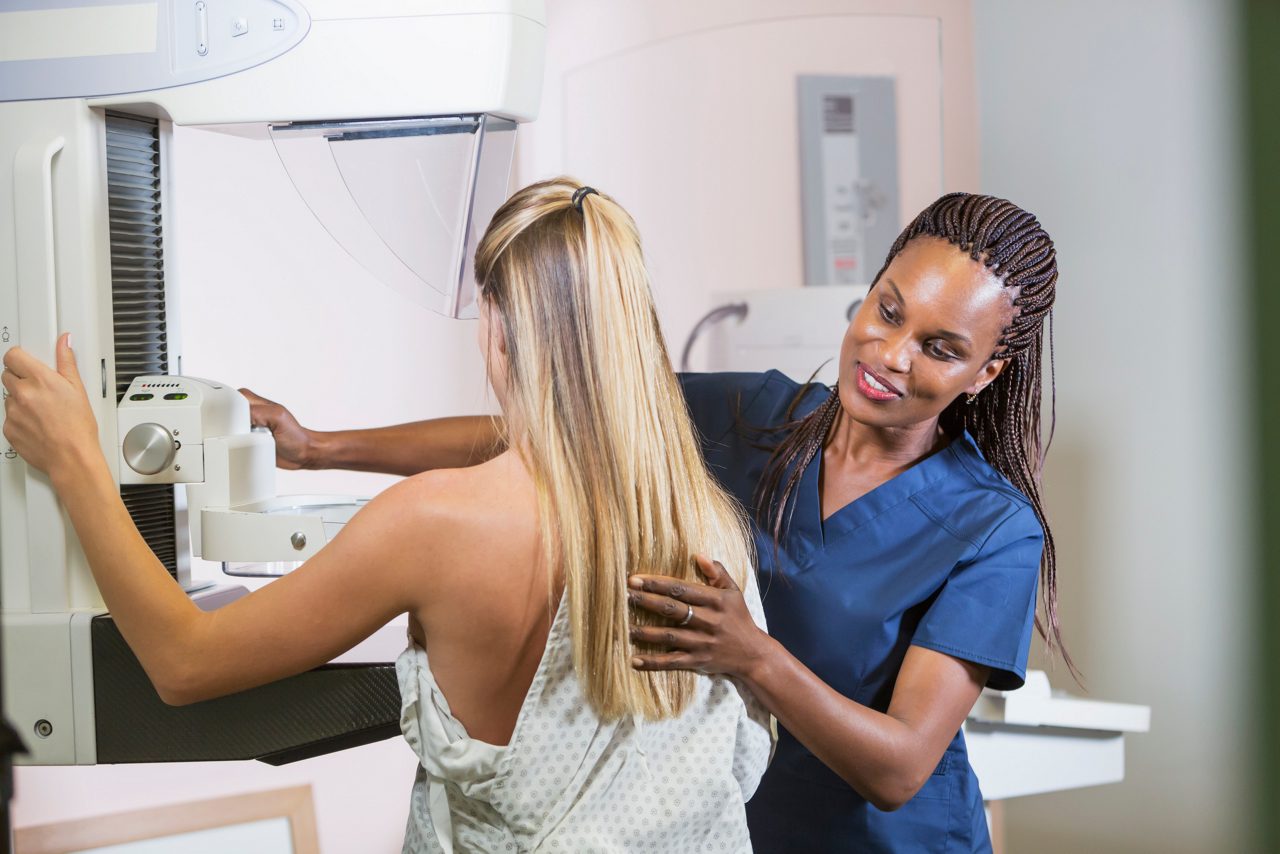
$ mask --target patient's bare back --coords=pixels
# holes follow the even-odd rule
[[[401,485],[401,496],[420,502],[424,525],[431,530],[421,555],[423,588],[410,615],[410,628],[416,641],[426,649],[432,673],[449,703],[451,712],[466,728],[470,737],[501,746],[508,743],[522,704],[540,662],[554,614],[539,541],[536,496],[532,480],[516,454],[508,452],[476,467],[424,473]]]

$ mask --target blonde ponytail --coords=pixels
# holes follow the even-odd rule
[[[637,713],[654,720],[679,714],[692,699],[696,676],[688,672],[636,672],[629,665],[634,650],[628,628],[627,576],[636,572],[656,572],[695,581],[694,552],[721,559],[741,586],[751,568],[751,544],[741,510],[708,473],[660,331],[634,220],[609,197],[595,192],[574,196],[582,185],[564,177],[524,187],[499,208],[478,248],[475,264],[482,297],[503,329],[507,348],[506,409],[520,435],[508,436],[510,445],[522,454],[537,488],[544,553],[553,587],[563,580],[572,630],[574,660],[588,700],[605,720]],[[640,611],[636,622],[653,622]]]

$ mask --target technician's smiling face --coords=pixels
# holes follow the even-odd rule
[[[877,427],[908,427],[934,419],[961,394],[978,392],[997,377],[1006,362],[990,359],[1001,334],[1013,318],[1015,289],[1004,287],[995,275],[958,248],[938,237],[913,238],[890,264],[852,320],[841,345],[839,393],[844,411],[858,422]]]

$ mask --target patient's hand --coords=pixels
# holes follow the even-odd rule
[[[246,388],[240,388],[240,392],[250,403],[251,425],[268,427],[275,439],[277,464],[280,468],[290,470],[312,468],[313,432],[302,427],[293,415],[284,406],[262,397]]]
[[[16,452],[30,465],[53,476],[80,467],[94,455],[101,456],[96,419],[81,381],[69,342],[69,334],[59,337],[56,348],[57,369],[53,369],[20,347],[10,348],[3,357],[4,370],[0,377],[6,393],[4,402],[6,415],[3,433]]]

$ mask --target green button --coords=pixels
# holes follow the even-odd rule
[[[184,400],[188,398],[188,393],[183,393],[178,392],[176,393],[171,393],[164,395],[164,400]]]
[[[149,400],[153,399],[154,395],[149,393],[137,393],[130,396],[130,400],[135,401],[142,401]]]

